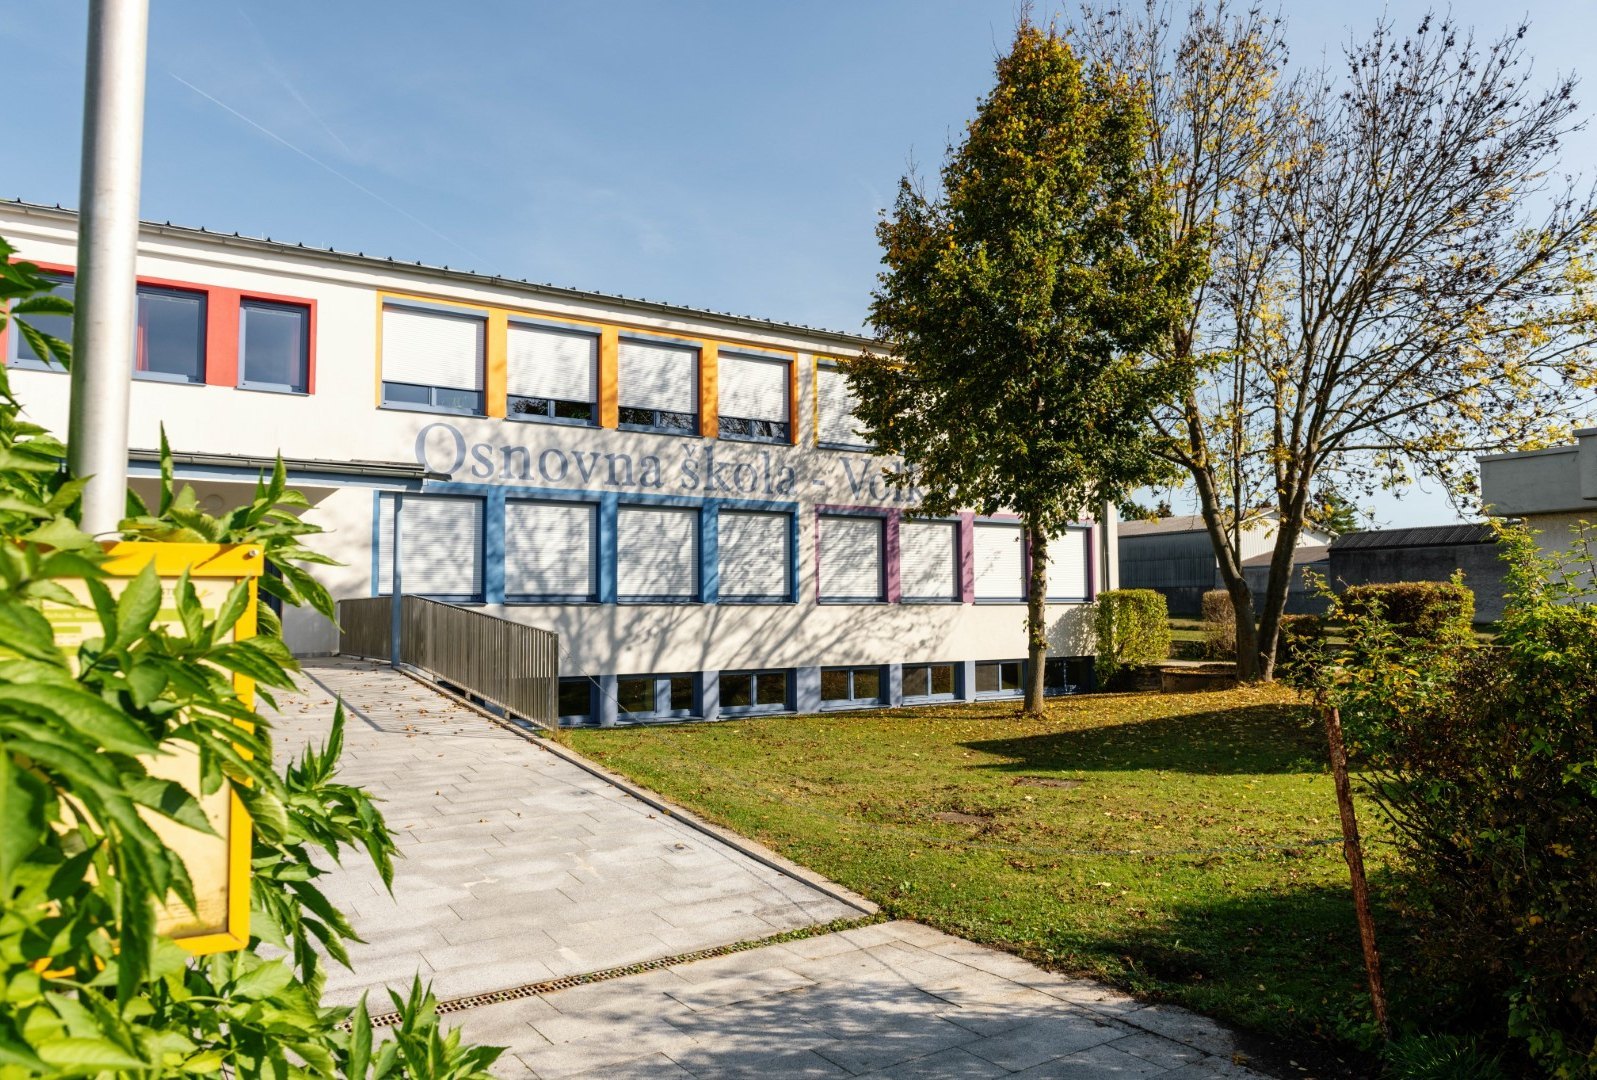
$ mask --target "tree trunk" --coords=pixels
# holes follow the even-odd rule
[[[1028,659],[1025,674],[1025,693],[1023,715],[1027,717],[1040,717],[1044,715],[1045,665],[1048,645],[1046,620],[1047,612],[1047,537],[1027,520],[1025,529],[1030,560],[1029,565],[1027,625]]]
[[[1245,682],[1269,679],[1269,675],[1261,671],[1259,641],[1251,591],[1242,570],[1240,552],[1231,542],[1221,518],[1220,496],[1209,473],[1193,468],[1192,473],[1200,500],[1201,511],[1216,559],[1222,582],[1231,599],[1235,616],[1236,658],[1238,679]]]
[[[1258,620],[1258,638],[1259,678],[1264,681],[1273,680],[1280,625],[1288,597],[1295,566],[1293,559],[1302,530],[1307,503],[1308,483],[1298,484],[1297,492],[1282,506],[1267,586]]]

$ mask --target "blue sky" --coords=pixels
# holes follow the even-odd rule
[[[845,330],[859,330],[878,263],[873,224],[911,161],[931,172],[991,82],[993,59],[1008,43],[1018,5],[1012,0],[613,1],[604,5],[476,0],[469,3],[152,0],[142,216]],[[4,0],[0,37],[13,99],[0,175],[0,195],[72,206],[77,200],[85,5],[54,0]],[[1282,0],[1296,59],[1314,61],[1388,9],[1401,23],[1416,20],[1424,4]],[[1597,24],[1589,2],[1533,0],[1528,46],[1546,78],[1597,54]],[[1374,504],[1381,526],[1452,520],[1441,499],[1415,492]],[[1495,32],[1523,9],[1472,0],[1451,5],[1461,21]],[[1597,173],[1597,137],[1588,131],[1569,142],[1568,164]]]

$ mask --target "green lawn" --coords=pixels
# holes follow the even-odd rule
[[[1367,1014],[1358,941],[1339,846],[1303,846],[1304,841],[1339,837],[1337,811],[1320,728],[1288,692],[1271,688],[1194,695],[1108,694],[1053,700],[1045,722],[1023,722],[1014,702],[748,720],[717,724],[562,732],[560,740],[718,823],[750,836],[879,902],[887,911],[1013,951],[1057,970],[1090,975],[1294,1042],[1342,1041]],[[1378,872],[1383,848],[1374,848],[1370,863]]]

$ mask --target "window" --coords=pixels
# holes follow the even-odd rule
[[[417,495],[405,495],[400,512],[401,589],[403,593],[453,599],[476,600],[483,592],[483,502],[476,498]],[[378,532],[376,550],[379,594],[391,594],[395,495],[383,494],[380,498]]]
[[[594,711],[593,706],[594,686],[593,681],[585,677],[559,679],[558,687],[558,717],[562,724],[578,724],[591,720]]]
[[[699,351],[693,347],[622,339],[618,348],[619,422],[621,426],[681,434],[698,434],[698,375]]]
[[[382,315],[382,400],[386,407],[475,415],[484,413],[484,350],[486,322],[483,317],[391,306],[385,306]]]
[[[955,695],[955,670],[953,664],[905,664],[902,669],[902,697],[905,702],[924,702],[938,700],[952,700]]]
[[[18,329],[13,324],[7,335],[10,345],[9,362],[25,368],[58,371],[66,370],[57,363],[37,355]],[[72,315],[46,314],[25,315],[26,321],[40,332],[67,342],[72,341]],[[53,273],[42,275],[55,283],[55,287],[49,295],[70,301],[75,297],[75,281],[71,276]]]
[[[1089,599],[1089,555],[1092,533],[1090,529],[1073,527],[1066,530],[1048,542],[1047,583],[1047,596],[1049,600],[1084,602]]]
[[[792,515],[785,513],[733,511],[722,510],[718,518],[719,573],[718,578],[719,599],[723,601],[746,602],[789,602],[792,597]]]
[[[596,423],[596,374],[599,338],[595,334],[511,323],[507,332],[507,371],[508,415],[513,418],[548,422],[590,424]]]
[[[976,663],[976,696],[1007,696],[1016,695],[1021,692],[1021,673],[1025,662],[1018,660],[1013,661],[981,662]]]
[[[849,389],[846,376],[836,367],[823,366],[816,369],[817,433],[818,444],[827,447],[849,449],[870,449],[869,445],[855,430],[858,422],[854,414],[856,400]]]
[[[905,601],[960,601],[962,594],[958,547],[959,523],[935,521],[902,521],[899,530],[899,545],[901,596]]]
[[[821,697],[824,704],[833,705],[871,705],[880,704],[883,698],[881,668],[870,667],[822,669],[821,678]]]
[[[296,393],[307,393],[310,343],[310,312],[308,306],[244,299],[240,308],[240,387]]]
[[[596,507],[590,504],[507,501],[505,524],[505,591],[507,598],[576,602],[595,600],[597,591],[595,569]]]
[[[819,519],[818,564],[820,597],[822,601],[847,602],[880,602],[885,598],[884,563],[884,521],[881,517],[821,515]]]
[[[655,718],[686,717],[694,714],[695,678],[687,675],[645,676],[623,676],[617,679],[617,704],[619,717],[622,721]]]
[[[785,443],[790,441],[789,407],[790,361],[733,354],[722,351],[718,361],[719,417],[719,434],[721,438]]]
[[[155,380],[198,384],[204,382],[206,296],[202,293],[140,285],[137,292],[134,367],[135,377]]]
[[[1023,531],[1019,525],[988,522],[975,522],[973,530],[973,542],[975,599],[1016,602],[1025,599],[1025,569]]]
[[[1091,657],[1061,657],[1046,657],[1044,675],[1045,692],[1051,694],[1063,694],[1083,692],[1092,689],[1094,684],[1093,661]]]
[[[789,679],[787,671],[760,671],[756,672],[722,672],[719,679],[720,707],[722,712],[747,713],[785,711],[789,706]]]
[[[617,587],[620,600],[690,601],[697,598],[699,585],[698,511],[694,509],[624,506],[619,509],[617,524]]]

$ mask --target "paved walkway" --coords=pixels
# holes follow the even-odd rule
[[[402,848],[392,900],[358,857],[327,879],[329,897],[349,910],[367,943],[351,950],[357,973],[331,967],[327,997],[349,1003],[362,992],[405,983],[418,971],[443,1001],[677,955],[860,915],[844,899],[763,865],[401,675],[362,662],[316,661],[307,671],[365,715],[348,717],[344,778],[378,793]],[[494,1071],[503,1077],[878,1077],[974,1080],[1004,1076],[1195,1080],[1258,1075],[1232,1064],[1233,1038],[1212,1021],[1177,1009],[1146,1005],[1095,984],[1051,974],[1019,959],[909,922],[891,922],[805,938],[569,989],[448,1013],[476,1041],[509,1047]],[[280,747],[285,751],[324,733],[332,715],[332,695],[308,681],[300,694],[281,695]]]

